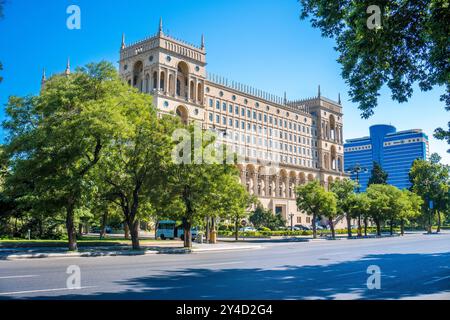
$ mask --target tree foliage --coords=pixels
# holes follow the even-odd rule
[[[379,93],[383,85],[387,85],[391,91],[393,99],[399,102],[406,102],[413,95],[413,85],[417,83],[422,91],[429,91],[435,86],[446,86],[446,92],[441,99],[450,108],[450,83],[449,78],[450,62],[448,54],[448,45],[450,12],[448,0],[424,0],[404,1],[400,0],[358,1],[299,0],[302,6],[301,19],[310,18],[313,27],[320,29],[323,36],[336,39],[336,49],[340,55],[338,60],[342,67],[342,75],[349,85],[352,101],[358,104],[364,118],[371,117],[377,105]],[[381,26],[372,29],[366,26],[372,12],[366,13],[370,5],[378,5],[381,10]]]
[[[377,184],[387,184],[388,177],[388,173],[384,171],[379,163],[374,161],[373,164],[373,168],[371,172],[371,176],[369,179],[368,185]]]
[[[313,237],[317,239],[317,234],[316,225],[317,219],[321,217],[328,217],[332,222],[336,214],[336,196],[331,192],[327,191],[322,187],[318,181],[314,181],[305,185],[301,185],[297,187],[296,191],[297,199],[297,206],[299,210],[304,212],[309,215],[312,215],[313,219],[312,225],[313,227]]]
[[[49,212],[58,213],[64,210],[70,250],[77,250],[76,239],[75,218],[76,210],[82,207],[92,193],[93,186],[89,175],[99,162],[104,146],[109,143],[116,127],[116,115],[114,111],[118,105],[126,103],[127,95],[121,96],[130,89],[120,80],[114,67],[110,63],[102,62],[97,64],[91,64],[68,76],[60,74],[49,79],[41,95],[37,97],[11,97],[6,108],[7,120],[2,124],[8,135],[5,150],[8,160],[9,173],[6,177],[5,183],[10,194],[20,205]]]
[[[250,217],[250,221],[255,228],[267,228],[271,230],[276,230],[281,227],[285,227],[286,223],[282,216],[278,214],[274,214],[271,210],[266,209],[261,206],[258,206]]]
[[[348,236],[351,237],[352,235],[351,220],[352,216],[350,210],[351,201],[351,197],[354,193],[356,187],[356,183],[352,180],[348,179],[338,180],[332,183],[330,190],[336,195],[337,203],[337,213],[340,215],[345,215],[347,222]]]

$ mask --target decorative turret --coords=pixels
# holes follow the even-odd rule
[[[202,33],[201,40],[201,49],[204,50],[205,48],[205,39],[203,34]]]
[[[122,37],[122,41],[121,48],[122,50],[125,49],[126,46],[125,41],[125,35],[123,32]]]
[[[70,65],[70,58],[68,58],[67,61],[66,69],[65,71],[65,75],[69,75],[71,74]]]
[[[44,67],[41,80],[41,92],[44,89],[46,81],[47,81],[46,75],[46,71]]]
[[[158,34],[161,35],[165,34],[163,32],[163,22],[162,17],[160,18],[159,29]]]

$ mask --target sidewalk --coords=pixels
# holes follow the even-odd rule
[[[210,244],[193,244],[192,249],[183,248],[181,244],[178,246],[142,246],[142,250],[133,250],[128,246],[117,247],[119,246],[109,247],[107,246],[91,248],[85,247],[76,252],[70,252],[63,248],[33,248],[11,249],[0,249],[0,260],[40,259],[45,258],[67,258],[90,257],[123,256],[138,256],[158,254],[185,254],[209,252],[219,252],[237,250],[249,250],[258,249],[262,247],[261,245],[237,243],[233,244],[229,243],[219,243],[214,245]]]

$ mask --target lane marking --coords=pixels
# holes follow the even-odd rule
[[[241,264],[245,262],[236,261],[234,262],[230,262],[216,263],[206,264],[196,265],[193,266],[197,267],[208,267],[213,266],[228,265]]]
[[[440,278],[433,280],[423,283],[426,284],[424,285],[431,284],[442,281],[448,279],[450,279],[450,276],[447,276],[445,277]]]
[[[77,291],[85,289],[95,288],[98,286],[88,286],[86,287],[82,287],[75,289],[62,288],[50,289],[34,290],[26,291],[6,292],[0,293],[0,297],[2,295],[17,295],[33,293],[53,292],[58,291]]]
[[[9,279],[26,278],[39,277],[39,275],[23,275],[21,276],[2,276],[1,275],[0,280],[5,279]]]
[[[367,273],[364,271],[356,271],[354,272],[339,274],[336,276],[341,277],[352,275],[364,273]]]

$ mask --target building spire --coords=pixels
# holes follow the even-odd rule
[[[321,95],[321,87],[319,84],[318,89],[318,96],[320,99]]]
[[[41,77],[41,82],[44,82],[45,84],[46,79],[47,81],[46,74],[46,70],[47,69],[43,68],[42,79]]]
[[[339,92],[338,99],[338,104],[341,105],[342,104],[341,101],[341,95]]]
[[[162,17],[160,17],[159,28],[159,35],[162,35],[163,33],[163,21]]]
[[[65,75],[70,75],[71,72],[70,67],[70,57],[68,57],[67,62],[65,73]]]
[[[125,49],[126,46],[125,41],[125,33],[123,33],[122,36],[122,41],[121,48],[122,50]]]
[[[201,39],[201,49],[205,49],[205,39],[204,34],[202,34]]]
[[[41,81],[41,91],[44,90],[45,84],[47,80],[46,75],[46,71],[44,67],[43,70]]]

